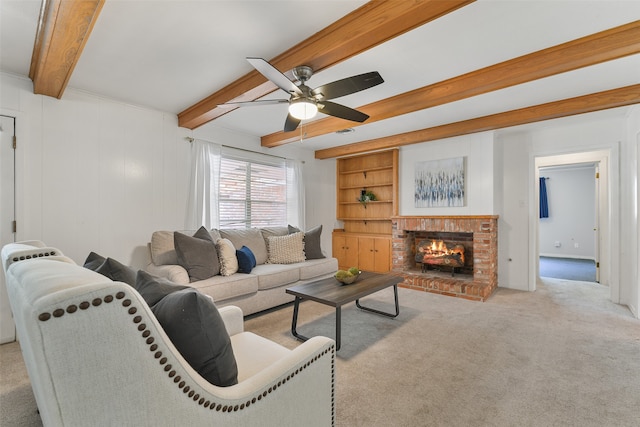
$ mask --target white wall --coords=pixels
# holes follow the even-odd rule
[[[403,216],[474,215],[492,215],[494,207],[493,198],[494,193],[493,188],[494,183],[493,168],[494,153],[493,144],[493,132],[480,133],[402,147],[399,153],[399,214]],[[415,187],[415,163],[433,160],[447,159],[466,156],[466,184],[465,193],[466,205],[462,207],[439,207],[425,208],[415,207],[414,191]]]
[[[579,166],[565,166],[540,169],[540,175],[549,178],[546,182],[549,208],[549,218],[540,218],[539,227],[539,251],[541,256],[563,257],[596,260],[596,235],[594,231],[596,224],[596,203],[595,166],[591,164]]]
[[[59,248],[77,262],[83,262],[91,250],[139,267],[146,263],[147,256],[146,243],[154,229],[167,227],[181,228],[184,222],[188,158],[188,145],[178,143],[177,118],[173,115],[118,103],[69,89],[62,100],[32,94],[31,82],[2,74],[1,85],[2,92],[1,109],[18,112],[17,186],[18,240],[39,239]]]
[[[637,168],[629,167],[630,157],[628,153],[632,144],[627,135],[627,120],[606,112],[600,112],[544,122],[532,130],[510,129],[499,134],[497,147],[503,151],[505,169],[511,167],[513,172],[505,171],[505,180],[511,181],[514,186],[511,196],[526,198],[529,208],[526,217],[518,218],[516,213],[507,208],[511,195],[504,194],[504,208],[501,218],[506,222],[528,227],[528,235],[521,239],[508,238],[514,227],[504,227],[498,231],[503,236],[507,235],[511,253],[529,257],[528,268],[521,271],[512,271],[507,284],[503,284],[503,278],[499,276],[500,284],[519,289],[535,290],[537,251],[529,252],[529,248],[536,249],[537,224],[536,185],[533,170],[536,158],[580,152],[609,152],[608,164],[610,180],[608,186],[610,201],[609,205],[610,223],[608,232],[609,240],[603,250],[610,259],[608,277],[613,301],[628,305],[632,304],[632,296],[638,285],[636,280],[629,280],[630,271],[637,269],[637,258],[622,260],[621,255],[628,252],[631,243],[637,245],[637,239],[633,237],[634,242],[627,242],[637,223],[637,218],[621,221],[621,210],[629,210],[622,202],[630,191],[620,184],[637,181]]]
[[[38,239],[58,248],[81,264],[91,250],[139,268],[148,262],[147,244],[153,231],[184,229],[190,172],[191,146],[186,140],[188,136],[246,149],[305,161],[303,172],[307,183],[308,202],[306,213],[307,228],[323,223],[322,245],[327,253],[331,254],[331,232],[335,219],[335,172],[326,173],[336,161],[317,161],[312,151],[301,149],[294,144],[276,149],[262,148],[258,137],[236,133],[207,124],[195,131],[178,127],[176,115],[120,103],[68,88],[62,100],[33,94],[32,83],[27,79],[0,73],[0,108],[4,113],[18,117],[17,183],[18,195],[18,240]]]

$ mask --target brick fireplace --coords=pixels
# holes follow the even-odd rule
[[[399,286],[411,289],[459,297],[472,300],[484,301],[490,296],[497,286],[497,224],[498,216],[488,215],[486,216],[401,216],[392,218],[392,271],[403,275],[405,279]],[[445,274],[441,272],[423,271],[415,262],[416,241],[416,234],[422,236],[425,232],[446,233],[469,233],[472,237],[468,253],[472,254],[472,274]]]

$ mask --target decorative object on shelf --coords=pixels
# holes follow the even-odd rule
[[[465,206],[465,157],[457,157],[457,158],[420,162],[416,163],[415,170],[415,207],[458,207]]]
[[[368,202],[377,200],[376,197],[373,192],[362,189],[361,192],[360,197],[356,200],[359,201],[366,209],[366,205]]]
[[[352,267],[347,270],[338,270],[334,276],[340,283],[345,284],[351,284],[355,282],[361,273],[361,271],[356,267]]]

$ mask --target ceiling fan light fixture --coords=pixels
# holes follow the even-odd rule
[[[316,103],[312,101],[307,99],[302,98],[297,100],[292,100],[289,106],[289,113],[294,117],[301,120],[313,118],[317,114],[318,110]]]

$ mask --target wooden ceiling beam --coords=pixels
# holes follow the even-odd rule
[[[38,25],[30,67],[29,75],[34,85],[34,93],[51,96],[60,99],[64,92],[77,62],[96,22],[105,0],[43,0]]]
[[[526,55],[385,99],[357,108],[371,117],[364,123],[349,122],[333,117],[328,117],[305,124],[304,129],[307,139],[337,131],[347,127],[354,127],[441,105],[543,78],[631,55],[640,53],[640,20],[630,23]],[[277,132],[261,137],[261,145],[265,147],[274,147],[299,141],[299,134],[295,132]]]
[[[320,159],[326,159],[431,141],[474,133],[499,129],[602,110],[640,103],[640,84],[620,88],[567,99],[462,121],[405,133],[316,151],[315,158]]]
[[[389,1],[375,0],[369,2],[300,43],[269,61],[276,69],[286,72],[299,65],[308,65],[316,72],[332,66],[349,58],[475,1],[476,0],[433,0],[411,1]],[[217,105],[229,102],[253,101],[278,89],[261,74],[254,70],[225,87],[178,114],[178,126],[194,129],[233,110],[232,108],[221,108]]]

